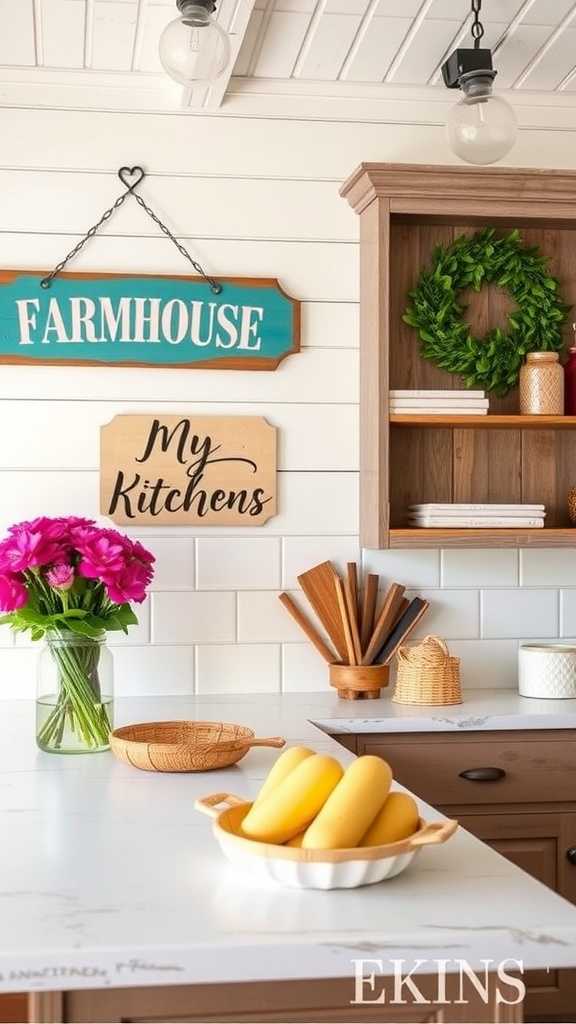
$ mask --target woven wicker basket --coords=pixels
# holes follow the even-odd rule
[[[450,655],[445,642],[436,636],[427,636],[419,645],[401,647],[398,653],[398,663],[397,680],[393,701],[400,704],[430,706],[443,706],[463,703],[460,682],[460,659]]]

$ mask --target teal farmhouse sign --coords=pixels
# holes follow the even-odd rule
[[[38,271],[0,270],[0,362],[30,364],[274,370],[284,358],[300,349],[300,303],[284,292],[276,279],[218,278],[223,289],[215,295],[202,277],[111,274],[63,274],[51,281],[49,288],[41,285],[47,274]]]

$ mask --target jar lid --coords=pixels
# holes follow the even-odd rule
[[[556,362],[559,358],[558,353],[545,351],[543,352],[529,352],[527,355],[527,362]]]

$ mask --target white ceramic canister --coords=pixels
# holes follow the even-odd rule
[[[576,699],[576,646],[565,644],[526,644],[519,647],[519,694],[525,697],[545,699]]]

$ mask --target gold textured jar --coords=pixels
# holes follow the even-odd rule
[[[527,415],[562,415],[564,411],[564,373],[557,352],[532,352],[527,354],[526,363],[520,368],[520,413]]]

